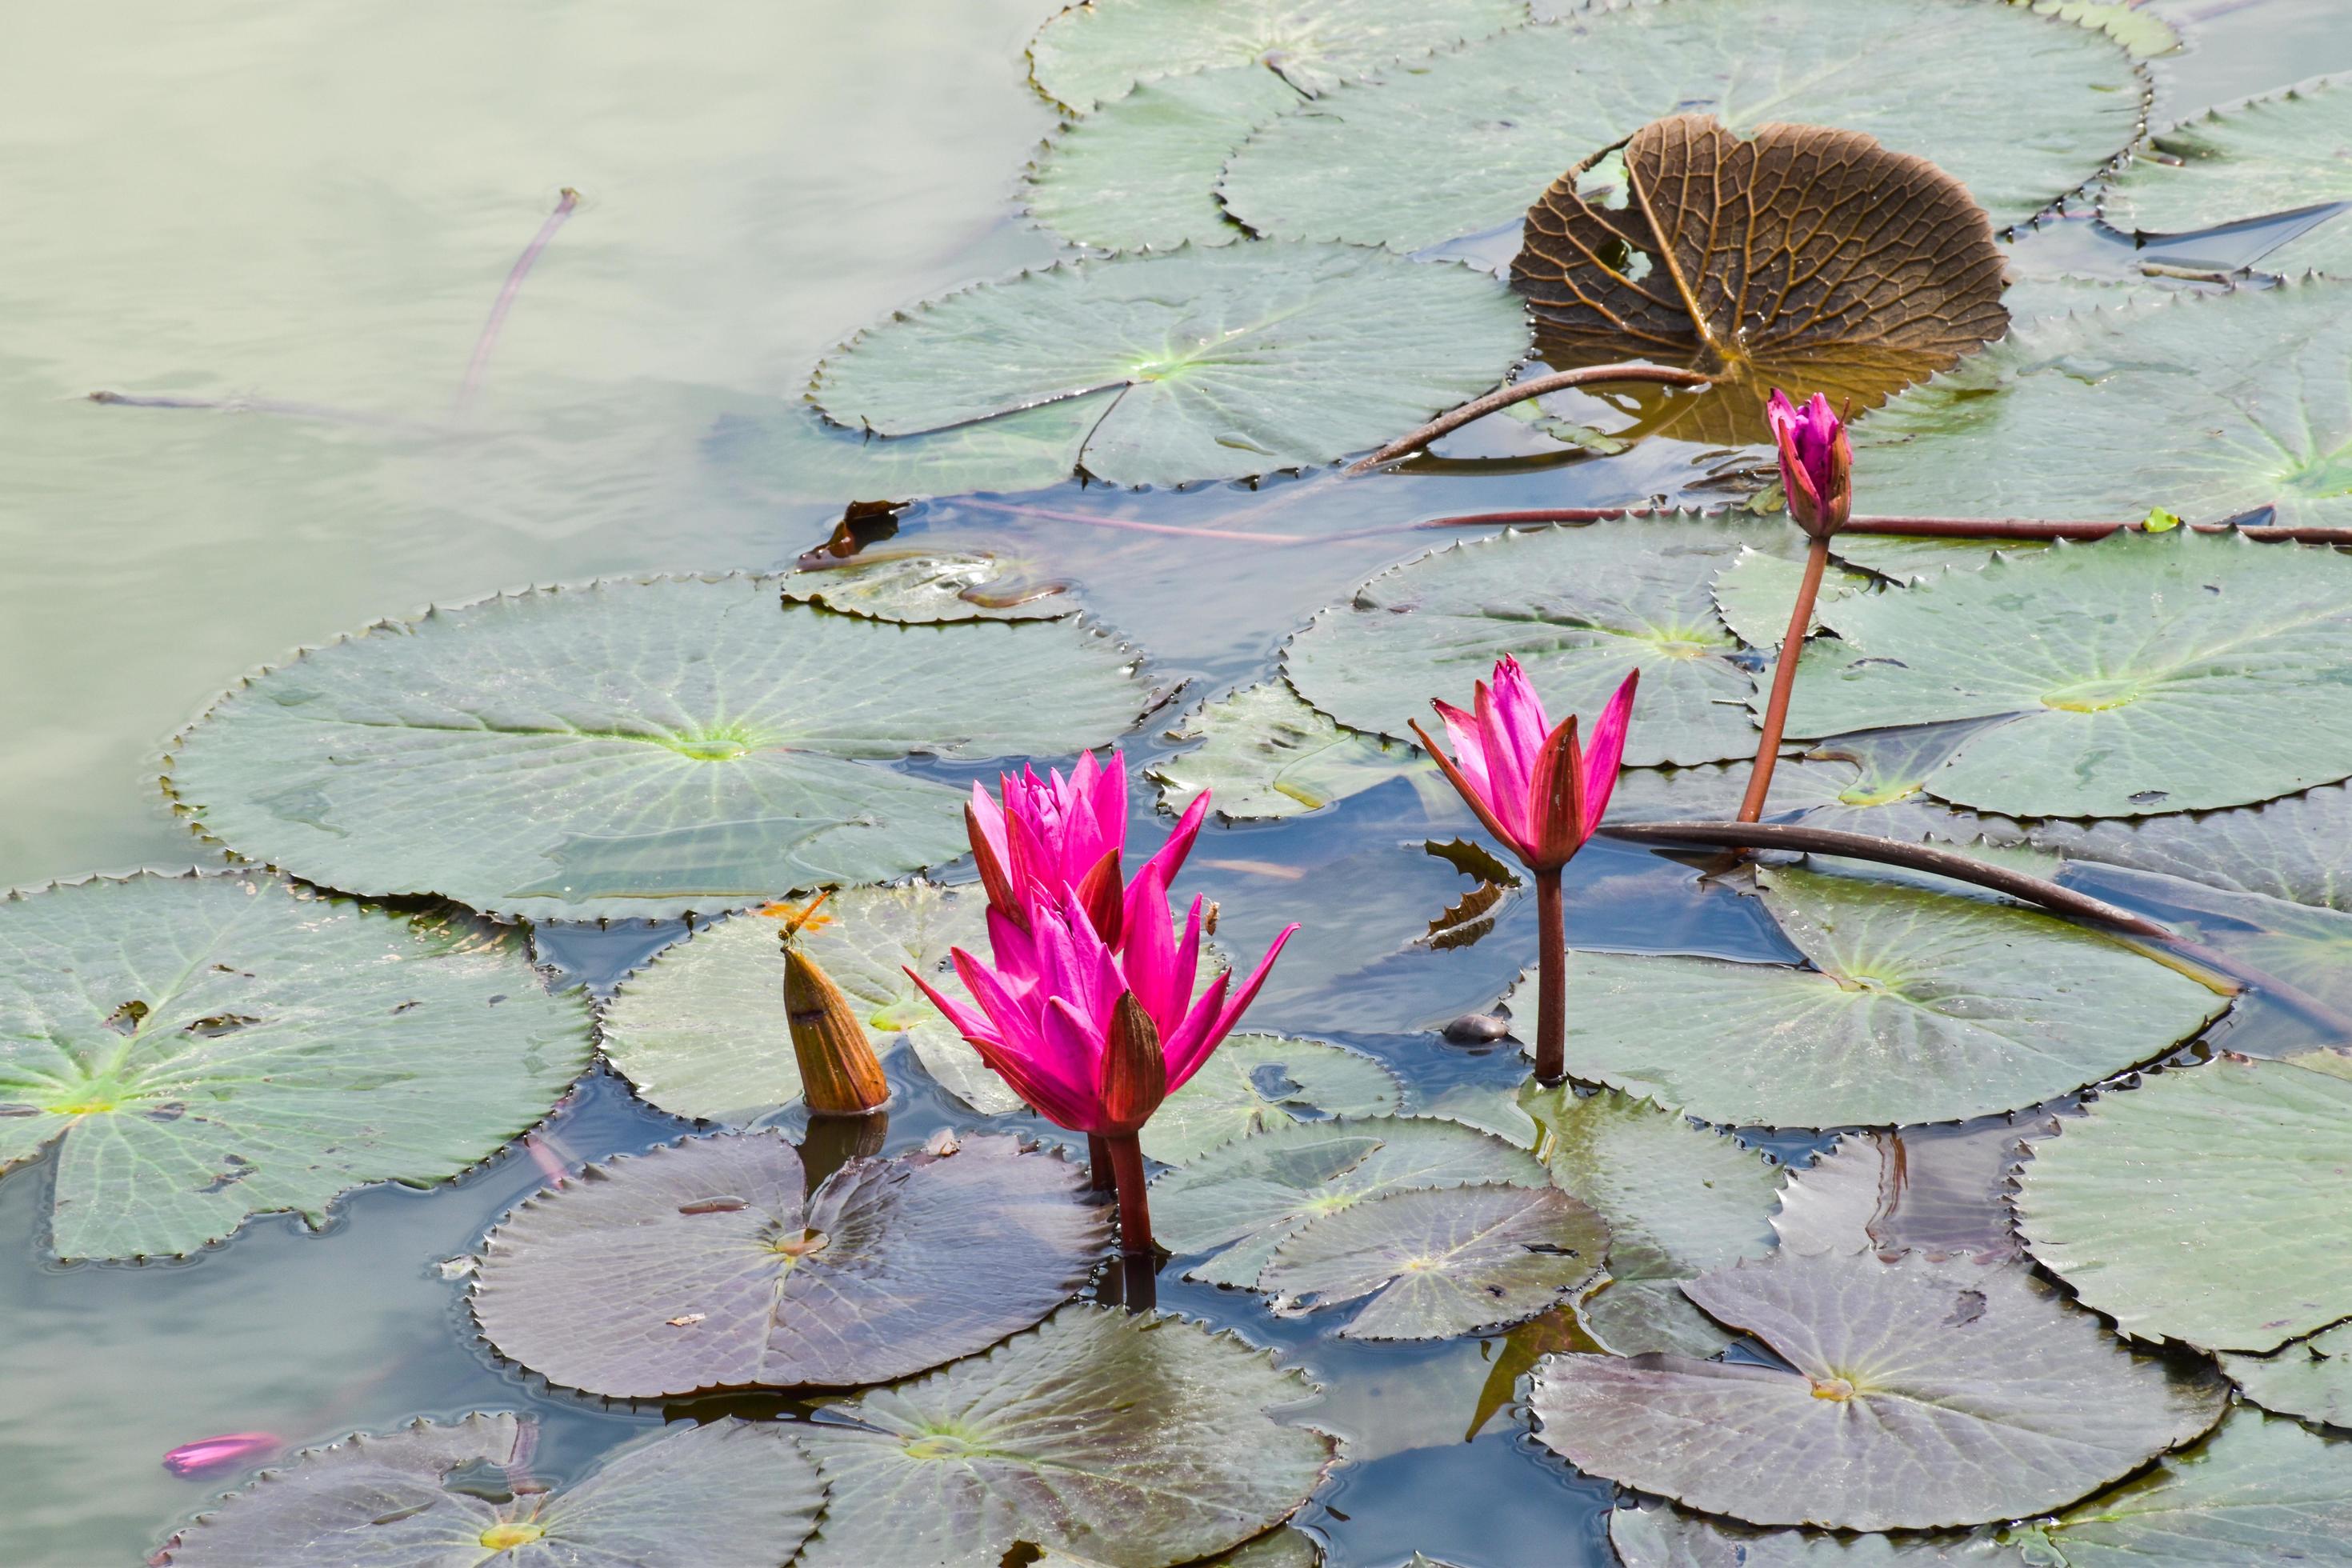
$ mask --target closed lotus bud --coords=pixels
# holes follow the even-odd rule
[[[1833,535],[1847,523],[1850,515],[1852,452],[1844,419],[1832,411],[1826,396],[1817,393],[1801,408],[1776,388],[1768,402],[1767,417],[1778,449],[1788,513],[1810,535],[1819,539]]]
[[[888,1099],[887,1083],[863,1027],[838,986],[815,963],[787,941],[784,947],[786,968],[783,994],[789,1027],[809,1110],[818,1114],[858,1114],[880,1108]]]
[[[1131,992],[1123,993],[1115,1007],[1107,1040],[1102,1068],[1102,1101],[1106,1121],[1113,1133],[1129,1133],[1140,1128],[1158,1109],[1168,1094],[1167,1069],[1158,1030],[1147,1011]]]

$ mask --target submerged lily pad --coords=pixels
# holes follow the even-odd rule
[[[1401,1108],[1402,1089],[1395,1073],[1375,1058],[1335,1046],[1263,1034],[1230,1036],[1181,1089],[1170,1096],[1144,1127],[1139,1140],[1145,1154],[1166,1164],[1183,1165],[1240,1137],[1303,1121],[1311,1111],[1327,1116],[1373,1116],[1392,1112]]]
[[[162,1568],[465,1568],[493,1561],[501,1568],[646,1568],[689,1562],[700,1568],[771,1568],[790,1559],[808,1536],[824,1502],[824,1488],[785,1425],[723,1416],[707,1425],[676,1426],[607,1455],[583,1480],[552,1489],[524,1490],[531,1423],[517,1415],[475,1414],[451,1423],[423,1421],[387,1435],[362,1435],[298,1454],[289,1468],[269,1471],[179,1532],[152,1561]]]
[[[1375,447],[1498,383],[1528,346],[1520,304],[1498,279],[1457,264],[1420,264],[1349,246],[1249,245],[1068,263],[950,295],[870,330],[820,365],[812,395],[831,417],[893,437],[996,417],[1056,402],[1087,402],[1098,414],[1077,459],[1085,472],[1111,484],[1170,486],[1312,467]]]
[[[1007,1343],[926,1377],[828,1407],[801,1438],[829,1486],[828,1526],[807,1547],[803,1568],[956,1568],[1000,1563],[1019,1542],[1135,1568],[1188,1563],[1257,1536],[1303,1505],[1335,1457],[1332,1438],[1276,1419],[1268,1412],[1307,1399],[1314,1386],[1239,1340],[1172,1317],[1136,1317],[1117,1310],[1076,1304]]]
[[[1652,0],[1580,13],[1475,46],[1370,83],[1344,88],[1265,128],[1233,160],[1221,188],[1229,211],[1257,232],[1277,237],[1339,239],[1412,249],[1511,223],[1568,164],[1672,113],[1711,112],[1743,134],[1770,121],[1864,132],[1892,149],[1927,158],[1966,184],[1997,226],[2017,225],[2079,185],[2138,137],[2143,86],[2127,55],[2095,31],[2013,7],[1939,0],[1807,0],[1801,25],[1791,25],[1775,0],[1711,0],[1703,5]],[[2003,113],[1983,113],[1981,85],[2003,84]]]
[[[1299,93],[1271,70],[1247,66],[1153,79],[1062,128],[1042,151],[1028,176],[1029,214],[1076,243],[1111,250],[1170,249],[1186,242],[1216,247],[1244,238],[1245,231],[1226,218],[1213,195],[1215,179],[1225,160],[1255,128],[1302,102]],[[1149,9],[1168,16],[1172,8],[1158,5]]]
[[[2174,814],[2129,821],[2049,822],[2035,826],[2030,842],[2067,858],[2125,866],[2237,891],[2352,913],[2352,785],[2334,784],[2255,807],[2201,815]]]
[[[0,897],[0,1171],[53,1150],[52,1248],[63,1258],[157,1257],[187,1253],[229,1237],[253,1215],[289,1210],[322,1226],[340,1194],[373,1181],[426,1185],[453,1178],[539,1121],[592,1059],[587,1004],[576,991],[551,995],[519,937],[325,897],[262,873],[95,880]]]
[[[1228,1143],[1182,1169],[1164,1174],[1151,1185],[1151,1206],[1157,1240],[1178,1255],[1225,1248],[1188,1270],[1187,1277],[1226,1285],[1254,1287],[1280,1242],[1306,1224],[1390,1193],[1423,1188],[1454,1188],[1488,1183],[1538,1187],[1549,1182],[1543,1165],[1526,1151],[1459,1122],[1423,1117],[1378,1117],[1293,1124]]]
[[[2344,155],[2352,136],[2352,80],[2318,78],[2281,94],[2208,114],[2155,136],[2151,153],[2135,157],[2101,194],[2100,215],[2117,227],[2141,235],[2179,235],[2315,208],[2316,226],[2259,258],[2267,269],[2334,271],[2352,266],[2352,226],[2341,220],[2341,205],[2352,201],[2352,167]]]
[[[971,1352],[1038,1320],[1078,1289],[1107,1239],[1106,1212],[1081,1200],[1086,1173],[1056,1154],[1024,1151],[1011,1135],[971,1136],[952,1153],[851,1160],[809,1194],[799,1154],[778,1131],[701,1137],[589,1167],[574,1185],[530,1198],[488,1235],[472,1302],[484,1333],[500,1352],[559,1384],[617,1397],[657,1397],[724,1387],[857,1384],[904,1375]]]
[[[1727,1137],[1613,1089],[1581,1095],[1570,1086],[1544,1090],[1531,1086],[1520,1098],[1544,1131],[1538,1147],[1559,1186],[1591,1205],[1611,1227],[1607,1284],[1578,1306],[1579,1317],[1601,1346],[1621,1355],[1671,1351],[1704,1357],[1717,1352],[1732,1338],[1696,1310],[1680,1289],[1681,1282],[1770,1248],[1774,1236],[1769,1223],[1779,1173],[1768,1158]]]
[[[1202,790],[1212,790],[1213,809],[1228,819],[1281,818],[1315,811],[1397,778],[1442,783],[1436,769],[1416,744],[1344,729],[1298,698],[1286,683],[1276,679],[1237,690],[1189,712],[1170,732],[1171,739],[1203,741],[1204,744],[1151,764],[1147,774],[1160,784],[1160,805],[1180,815]]]
[[[605,1009],[603,1023],[605,1053],[643,1098],[675,1115],[742,1125],[801,1098],[802,1083],[782,1005],[784,968],[776,920],[749,912],[695,932],[625,981]],[[954,946],[985,952],[984,898],[978,891],[919,883],[848,889],[826,900],[824,923],[798,938],[801,948],[841,987],[878,1055],[905,1038],[928,1073],[950,1093],[985,1116],[1004,1114],[1023,1103],[906,976],[910,967],[955,997],[969,1001],[948,956]]]
[[[1757,732],[1739,706],[1751,682],[1738,643],[1717,618],[1710,582],[1760,529],[1722,521],[1663,516],[1505,534],[1441,549],[1374,578],[1343,604],[1324,611],[1286,647],[1285,672],[1300,696],[1344,726],[1402,737],[1414,718],[1428,723],[1433,697],[1461,703],[1503,653],[1517,657],[1552,714],[1596,714],[1631,669],[1642,671],[1641,696],[1624,752],[1629,765],[1686,764],[1751,755]]]
[[[1741,1263],[1685,1287],[1694,1300],[1721,1321],[1756,1335],[1792,1369],[1673,1357],[1553,1356],[1542,1365],[1533,1397],[1540,1440],[1586,1472],[1748,1522],[1869,1530],[1946,1528],[2040,1514],[2073,1500],[2210,1428],[2226,1410],[2227,1386],[2208,1372],[2178,1371],[2119,1347],[2093,1316],[2072,1308],[2019,1267],[1786,1254]]]
[[[801,567],[781,578],[781,593],[785,599],[818,602],[831,609],[886,621],[919,624],[975,619],[1047,619],[1073,614],[1078,607],[1061,582],[1040,576],[988,553],[937,553],[907,550],[875,550],[835,563]]]
[[[2284,525],[2345,525],[2352,515],[2352,283],[2312,280],[2208,298],[2180,295],[2162,302],[2032,323],[1942,377],[1895,397],[1855,430],[1856,509],[1883,513],[2130,521],[2160,508],[2192,521],[2213,521],[2267,507]]]
[[[1289,85],[1295,94],[1317,94],[1388,61],[1409,58],[1522,25],[1528,18],[1525,0],[1200,0],[1175,5],[1157,0],[1090,0],[1069,6],[1045,23],[1030,47],[1033,79],[1043,93],[1080,112],[1121,95],[1134,83],[1218,67],[1258,67]]]
[[[819,883],[878,881],[964,854],[961,794],[886,765],[916,752],[956,761],[1061,753],[1108,742],[1134,720],[1144,700],[1129,649],[1072,622],[898,626],[779,601],[777,578],[730,576],[620,581],[508,595],[375,627],[256,676],[224,698],[178,743],[168,783],[205,831],[243,854],[326,885],[380,894],[439,894],[488,913],[541,918],[663,917],[722,910]]]
[[[1597,1277],[1611,1237],[1607,1226],[1589,1205],[1556,1189],[1496,1184],[1393,1192],[1318,1218],[1281,1240],[1260,1277],[1257,1289],[1276,1297],[1275,1314],[1289,1317],[1370,1298],[1339,1333],[1344,1337],[1374,1340],[1439,1340],[1504,1326],[1549,1310]]]
[[[2276,1061],[2228,1058],[2151,1075],[2137,1089],[2104,1095],[2083,1120],[2066,1121],[2059,1137],[2038,1142],[2021,1173],[2016,1211],[2031,1253],[2130,1337],[2177,1339],[2201,1349],[2263,1352],[2352,1316],[2352,1218],[2331,1196],[2352,1153],[2352,1064],[2330,1052]]]
[[[1567,1040],[1568,1070],[1719,1124],[1816,1128],[1964,1120],[2038,1103],[2165,1054],[2227,1008],[2226,999],[2106,937],[2054,917],[2011,905],[1874,879],[1778,868],[1759,875],[1760,897],[1811,968],[1705,958],[1580,952],[1569,954],[1569,994],[1576,1001]],[[1533,1012],[1532,974],[1507,1000],[1516,1015]]]
[[[2336,672],[2352,664],[2352,560],[2324,549],[2183,532],[2118,536],[1993,563],[1891,593],[1843,600],[1832,613],[1842,641],[1808,647],[1789,712],[1790,733],[1811,736],[1958,720],[2002,720],[1973,732],[1926,782],[1930,793],[1955,803],[2015,816],[2117,816],[2248,804],[2352,775],[2352,708],[2336,698]]]

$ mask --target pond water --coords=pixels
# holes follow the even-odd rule
[[[759,459],[759,429],[788,416],[819,355],[902,306],[1068,254],[1018,210],[1019,174],[1057,118],[1024,79],[1040,0],[936,0],[810,7],[708,0],[683,6],[137,4],[27,11],[0,64],[0,298],[9,327],[0,344],[0,647],[12,742],[0,756],[0,885],[216,863],[156,787],[163,745],[241,674],[377,620],[529,585],[648,572],[784,568],[824,538],[858,489],[789,483]],[[633,1405],[555,1390],[481,1343],[448,1270],[542,1175],[513,1150],[439,1190],[364,1189],[320,1233],[276,1215],[182,1263],[58,1265],[47,1254],[49,1171],[38,1163],[0,1180],[0,1563],[72,1568],[137,1562],[242,1473],[173,1477],[163,1452],[212,1433],[268,1430],[295,1446],[475,1410],[523,1410],[543,1424],[537,1467],[560,1481],[663,1422],[718,1408],[793,1416],[790,1400]],[[1068,582],[1091,612],[1150,651],[1149,679],[1186,694],[1126,742],[1147,763],[1181,706],[1263,676],[1291,633],[1374,573],[1456,535],[1417,526],[1446,513],[1690,498],[1705,449],[1657,440],[1606,460],[1424,464],[1367,482],[1324,473],[1163,492],[1084,486],[922,502],[901,520],[898,543],[985,547]],[[1212,828],[1176,890],[1220,900],[1235,952],[1305,923],[1250,1024],[1357,1047],[1393,1066],[1420,1105],[1500,1099],[1525,1071],[1516,1048],[1447,1046],[1436,1031],[1507,991],[1535,946],[1532,901],[1515,898],[1482,942],[1442,952],[1412,941],[1467,884],[1423,844],[1476,833],[1467,811],[1399,780],[1297,821]],[[1416,1552],[1465,1568],[1613,1562],[1605,1526],[1614,1492],[1536,1445],[1521,1406],[1484,1398],[1504,1337],[1402,1346],[1335,1341],[1320,1318],[1276,1319],[1255,1295],[1182,1282],[1182,1259],[1165,1269],[1160,1303],[1279,1349],[1329,1389],[1312,1418],[1347,1438],[1350,1454],[1297,1519],[1335,1568],[1393,1568]],[[1796,956],[1774,927],[1695,860],[1600,841],[1570,868],[1570,945],[1772,961]],[[2352,63],[2342,0],[2158,0],[2186,47],[2155,64],[2158,122]],[[555,1115],[544,1143],[572,1164],[656,1146],[688,1131],[599,1068]],[[542,928],[539,954],[601,994],[681,931],[677,924]],[[531,271],[470,398],[459,395],[491,299],[565,185],[582,199]],[[979,1122],[898,1055],[889,1149]],[[2074,268],[2120,268],[2128,246],[2072,216],[2028,240]],[[1510,456],[1521,437],[1480,427],[1444,448],[1454,458]],[[1798,1164],[1831,1140],[1781,1132],[1753,1141]],[[2283,1025],[2259,1006],[2230,1023],[2235,1046]],[[2144,907],[2149,894],[2094,877],[2087,885]],[[100,390],[194,407],[93,403]],[[1139,790],[1138,837],[1160,835]]]

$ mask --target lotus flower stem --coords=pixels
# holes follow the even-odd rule
[[[1566,948],[1560,869],[1555,868],[1535,872],[1538,921],[1538,1020],[1533,1072],[1538,1083],[1548,1087],[1559,1083],[1565,1076]]]
[[[455,402],[455,411],[463,414],[477,395],[504,323],[526,279],[541,253],[580,203],[579,192],[570,187],[563,187],[559,203],[513,265],[480,332]]]
[[[1349,476],[1364,473],[1423,447],[1449,433],[1504,407],[1553,392],[1602,383],[1640,383],[1701,388],[1711,384],[1709,378],[1696,372],[1645,364],[1621,363],[1559,372],[1506,385],[1438,416],[1435,420],[1390,443],[1346,469]]]
[[[1827,535],[1811,538],[1802,576],[1788,626],[1776,655],[1773,681],[1762,721],[1762,733],[1738,816],[1742,823],[1757,823],[1761,817],[1780,745],[1794,679],[1811,627],[1818,594],[1828,561],[1829,540]]]
[[[1097,1193],[1110,1193],[1116,1191],[1116,1179],[1112,1155],[1107,1141],[1098,1135],[1089,1134],[1087,1138],[1091,1189]]]
[[[1105,1137],[1117,1183],[1118,1226],[1122,1254],[1129,1258],[1151,1256],[1154,1251],[1149,1208],[1144,1161],[1138,1133],[1119,1133]]]

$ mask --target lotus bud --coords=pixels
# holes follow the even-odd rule
[[[265,1432],[245,1432],[207,1437],[177,1447],[166,1453],[163,1460],[164,1468],[176,1476],[190,1476],[249,1464],[277,1453],[285,1445],[278,1436]]]
[[[1122,994],[1114,1009],[1102,1067],[1102,1101],[1107,1121],[1115,1133],[1138,1131],[1158,1109],[1168,1094],[1167,1068],[1158,1029],[1132,991]]]
[[[789,1028],[803,1082],[804,1099],[812,1113],[856,1116],[880,1108],[888,1099],[887,1083],[864,1028],[837,985],[787,938],[784,946],[786,970],[783,990]]]
[[[1801,411],[1781,390],[1775,389],[1767,405],[1767,416],[1777,447],[1789,514],[1811,538],[1827,538],[1844,527],[1850,516],[1852,453],[1844,419],[1832,410],[1825,395],[1816,393]]]

